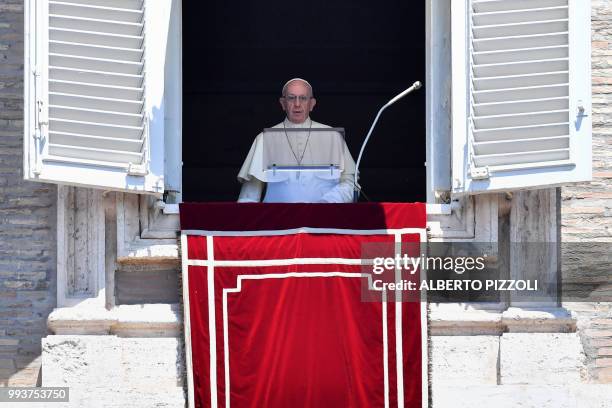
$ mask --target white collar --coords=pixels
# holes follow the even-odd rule
[[[288,128],[310,128],[312,125],[312,121],[310,117],[309,117],[303,122],[298,124],[296,123],[291,122],[288,118],[285,118],[284,123],[285,127]]]

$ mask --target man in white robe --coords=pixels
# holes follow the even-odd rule
[[[295,77],[284,85],[279,103],[286,114],[285,120],[273,127],[284,129],[280,132],[273,132],[265,136],[261,132],[256,138],[238,175],[238,179],[242,184],[238,202],[260,202],[265,187],[266,192],[262,202],[307,202],[330,203],[347,203],[352,201],[355,169],[354,161],[343,138],[337,132],[313,131],[311,130],[330,127],[314,121],[309,116],[316,103],[311,86],[307,81]],[[334,164],[338,168],[334,172],[320,171],[315,172],[301,171],[277,172],[265,171],[268,166],[265,162],[270,154],[275,155],[276,160],[281,160],[283,165],[291,165],[302,168],[312,165]]]

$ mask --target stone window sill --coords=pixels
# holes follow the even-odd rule
[[[476,304],[430,304],[430,336],[500,335],[505,332],[518,333],[559,333],[576,332],[576,319],[566,310],[558,307],[522,308],[511,307],[505,310],[496,309],[496,305]],[[140,305],[121,305],[109,310],[93,307],[75,307],[55,309],[48,318],[48,327],[54,334],[61,335],[102,335],[106,334],[124,337],[178,337],[183,323],[182,310],[179,304],[142,304]]]
[[[183,321],[181,307],[177,304],[142,304],[140,305],[123,305],[117,306],[110,310],[92,307],[83,307],[57,308],[49,315],[47,323],[50,330],[57,335],[116,335],[122,337],[176,337],[180,335],[181,326]]]
[[[497,305],[478,304],[431,304],[429,312],[430,322],[430,335],[448,335],[452,336],[465,335],[500,335],[505,332],[522,333],[563,333],[576,331],[576,321],[569,311],[562,308],[549,306],[525,308],[511,307],[504,310]]]

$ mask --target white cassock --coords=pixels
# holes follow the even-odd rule
[[[256,137],[237,177],[242,184],[238,202],[260,202],[265,185],[266,191],[263,202],[296,202],[347,203],[353,201],[353,188],[355,169],[355,163],[342,136],[337,132],[308,131],[312,129],[330,127],[309,119],[298,125],[286,119],[273,127],[291,129],[299,128],[305,131],[273,132],[266,134],[265,143],[263,132]],[[265,171],[270,155],[274,155],[274,163],[282,163],[282,165],[337,165],[340,170],[335,172],[319,171],[314,172],[302,171],[282,171],[275,172]]]

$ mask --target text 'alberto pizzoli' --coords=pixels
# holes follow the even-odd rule
[[[380,279],[373,279],[371,289],[378,291],[446,291],[479,291],[483,290],[502,291],[538,291],[538,280],[516,280],[494,279],[481,279],[455,280],[451,279],[441,280],[422,280],[420,283],[403,279],[395,282],[385,282]]]

